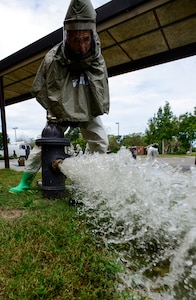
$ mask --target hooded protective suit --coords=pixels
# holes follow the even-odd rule
[[[80,127],[82,135],[87,141],[91,152],[107,153],[108,145],[108,138],[99,115],[109,112],[109,97],[107,73],[105,63],[101,53],[99,39],[95,30],[96,26],[96,14],[90,0],[72,0],[69,7],[64,23],[64,36],[63,41],[48,52],[39,69],[35,78],[32,88],[32,95],[36,97],[38,101],[47,111],[50,116],[56,117],[60,124],[65,128],[69,125],[76,125]],[[41,147],[35,146],[29,156],[21,181],[17,186],[10,189],[10,193],[19,193],[29,189],[32,182],[41,165]],[[80,46],[85,45],[84,49]],[[78,50],[75,44],[79,46]]]
[[[72,0],[67,12],[64,23],[64,35],[63,42],[57,45],[51,50],[47,54],[38,71],[32,87],[32,95],[36,97],[37,101],[47,110],[49,114],[57,118],[61,122],[88,122],[97,116],[109,112],[109,97],[107,71],[104,60],[101,54],[100,43],[96,30],[96,13],[90,1],[86,0]],[[67,33],[71,30],[87,30],[91,29],[91,46],[88,52],[82,58],[71,51],[67,42]]]

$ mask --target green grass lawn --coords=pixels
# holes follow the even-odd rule
[[[118,272],[120,272],[120,268],[116,263],[114,255],[105,249],[98,237],[92,235],[90,228],[86,225],[85,218],[77,214],[77,208],[69,205],[69,198],[71,195],[67,192],[67,198],[63,199],[53,200],[43,199],[40,187],[36,185],[36,179],[35,180],[31,190],[21,194],[15,195],[8,192],[9,188],[18,184],[22,173],[8,169],[1,169],[0,174],[0,259],[0,299],[6,300],[7,299],[27,300],[32,299],[105,299],[132,299],[136,300],[147,299],[129,290],[125,291],[120,295],[117,290]],[[36,176],[40,179],[40,173]]]

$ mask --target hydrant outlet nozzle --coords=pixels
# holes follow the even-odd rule
[[[57,172],[57,173],[61,172],[59,167],[60,166],[58,165],[63,163],[63,159],[61,158],[57,159],[55,159],[52,163],[52,167],[53,171]]]

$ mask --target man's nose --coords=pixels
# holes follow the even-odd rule
[[[86,51],[86,44],[85,43],[81,41],[79,47],[80,52],[85,53]]]

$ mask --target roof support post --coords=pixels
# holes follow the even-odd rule
[[[7,135],[6,123],[5,110],[5,105],[4,92],[3,83],[3,79],[4,78],[0,77],[0,102],[1,114],[2,132],[3,141],[4,153],[5,168],[9,168],[9,159],[8,152]]]

